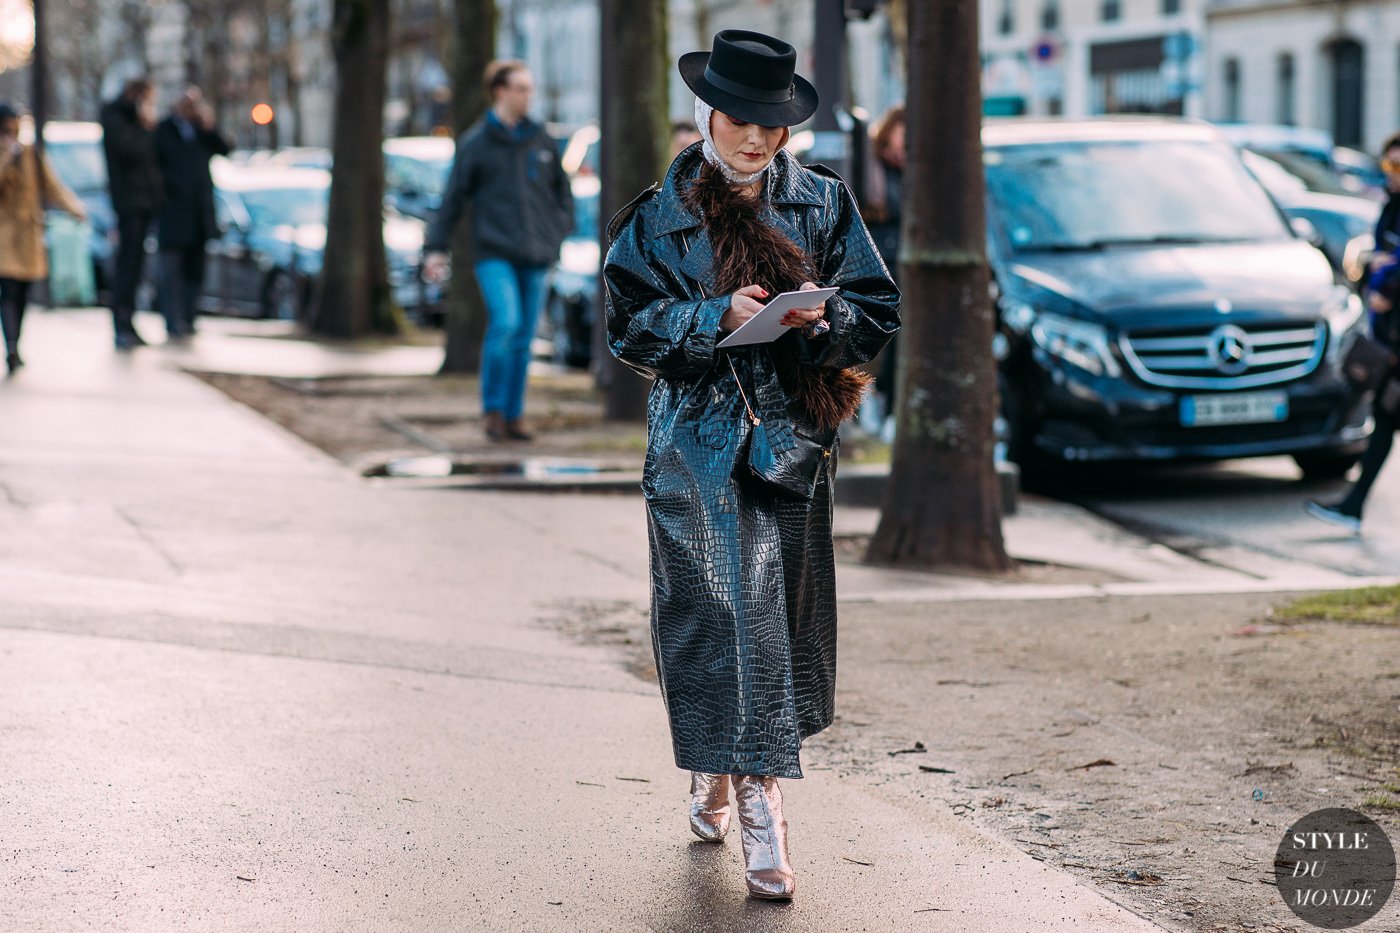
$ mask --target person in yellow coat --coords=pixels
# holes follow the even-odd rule
[[[8,372],[13,374],[24,364],[19,354],[20,333],[31,284],[48,276],[48,262],[44,239],[46,206],[55,206],[81,220],[87,219],[83,203],[55,175],[48,162],[36,148],[19,142],[19,113],[11,106],[0,102],[0,323],[3,327]]]

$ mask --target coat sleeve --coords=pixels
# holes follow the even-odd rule
[[[204,146],[211,155],[220,155],[227,156],[232,148],[228,140],[215,127],[199,131]]]
[[[609,347],[614,356],[644,375],[672,379],[692,378],[701,375],[715,365],[720,320],[729,307],[729,295],[695,301],[681,291],[673,279],[649,258],[646,249],[644,210],[638,210],[617,230],[603,267],[606,303]]]
[[[801,338],[803,356],[808,364],[826,367],[844,368],[861,364],[873,358],[900,328],[900,294],[876,248],[849,188],[838,179],[831,179],[834,189],[818,251],[819,285],[840,288],[839,292],[825,303],[830,330],[822,336]]]
[[[444,252],[448,250],[453,230],[460,218],[466,202],[475,192],[479,182],[473,137],[464,134],[459,140],[440,207],[430,227],[425,246],[425,252]]]

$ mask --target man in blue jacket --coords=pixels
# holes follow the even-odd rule
[[[470,201],[475,272],[489,313],[481,361],[482,404],[487,437],[494,441],[532,439],[521,423],[531,342],[537,324],[546,274],[572,224],[573,205],[568,178],[562,168],[554,140],[527,115],[534,89],[531,73],[523,61],[493,61],[484,76],[493,104],[484,117],[460,137],[443,202],[428,234],[425,274],[431,281],[443,277],[450,234]]]

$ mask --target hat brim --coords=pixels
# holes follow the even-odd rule
[[[716,88],[705,79],[705,71],[710,55],[706,50],[683,54],[678,61],[678,68],[685,83],[699,98],[719,111],[739,120],[764,126],[775,126],[791,127],[802,123],[809,119],[818,108],[818,95],[812,84],[798,74],[793,77],[794,96],[789,100],[779,103],[755,101]]]

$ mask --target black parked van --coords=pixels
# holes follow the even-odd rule
[[[988,238],[999,317],[996,345],[1010,457],[1023,463],[1247,457],[1290,453],[1308,476],[1339,475],[1354,462],[1371,430],[1368,405],[1341,377],[1339,366],[1346,345],[1366,326],[1362,306],[1350,289],[1338,284],[1324,254],[1299,235],[1242,163],[1237,150],[1208,124],[1159,118],[1111,118],[1089,121],[990,120],[983,131],[988,204]]]

